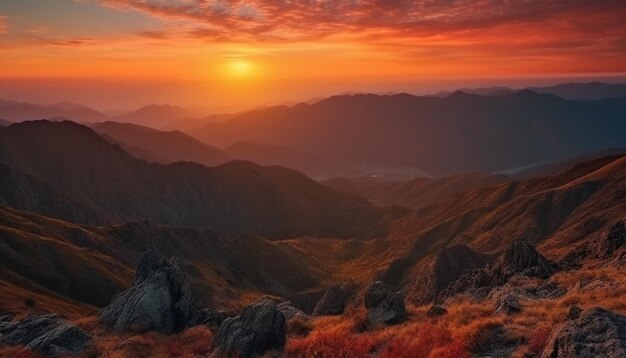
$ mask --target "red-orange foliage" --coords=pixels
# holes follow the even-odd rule
[[[345,332],[321,332],[304,338],[288,340],[286,350],[287,355],[293,357],[305,357],[328,358],[334,357],[339,358],[358,358],[370,356],[375,344],[373,337],[368,334],[353,334]]]
[[[390,343],[384,348],[379,356],[381,358],[427,358],[435,356],[438,357],[449,357],[460,358],[471,357],[468,347],[460,341],[453,338],[449,330],[445,327],[428,323],[421,326],[416,330],[405,333],[392,339]]]
[[[45,356],[41,354],[35,352],[23,346],[15,346],[11,347],[7,347],[0,349],[0,357],[23,358],[44,358]]]
[[[166,349],[168,357],[184,357],[194,355],[206,356],[210,353],[213,340],[213,334],[206,326],[197,326],[187,329],[181,333],[168,338]]]
[[[541,353],[545,347],[551,330],[547,327],[540,327],[532,333],[529,339],[528,344],[528,350],[529,352],[537,355]]]

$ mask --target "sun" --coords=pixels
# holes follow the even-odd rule
[[[238,60],[228,63],[227,68],[230,76],[237,78],[244,78],[249,77],[253,74],[254,70],[254,65],[250,62],[243,60]]]

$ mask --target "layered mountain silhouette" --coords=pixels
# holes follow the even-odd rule
[[[108,116],[100,112],[82,105],[66,102],[49,105],[35,104],[10,101],[0,101],[0,118],[10,122],[16,122],[28,120],[49,119],[57,117],[62,117],[79,122],[99,122],[109,120]]]
[[[296,171],[280,167],[262,167],[249,162],[236,161],[210,168],[194,163],[181,162],[170,165],[151,164],[133,157],[120,147],[110,143],[91,129],[72,122],[31,121],[12,125],[0,131],[0,159],[10,168],[48,183],[70,200],[78,205],[95,207],[95,211],[75,217],[71,210],[53,215],[74,222],[82,222],[81,217],[97,218],[100,213],[116,222],[138,219],[145,219],[155,223],[216,228],[226,233],[252,232],[273,237],[306,235],[353,236],[371,237],[381,234],[384,213],[366,201],[323,186]],[[45,212],[42,201],[36,196],[25,195],[22,201],[25,208]],[[31,183],[27,179],[19,183]],[[27,186],[23,191],[31,192]]]
[[[179,161],[195,162],[209,166],[214,166],[235,159],[231,155],[219,149],[203,143],[179,131],[162,131],[134,124],[113,122],[104,122],[92,126],[96,132],[106,137],[111,138],[113,143],[119,144],[128,152],[137,158],[152,162],[167,164]]]
[[[626,97],[626,84],[610,84],[599,82],[590,82],[586,83],[580,82],[575,83],[564,83],[551,86],[537,87],[529,87],[524,89],[529,90],[537,93],[554,95],[569,100],[596,100],[614,98]],[[463,88],[459,90],[471,94],[490,96],[497,96],[511,94],[519,90],[514,89],[507,87],[497,87],[474,88]],[[444,97],[454,93],[450,91],[443,91],[436,94],[440,97]]]
[[[241,141],[281,146],[305,153],[313,153],[325,163],[338,167],[358,165],[418,168],[432,175],[479,171],[490,172],[561,159],[591,151],[624,145],[626,129],[623,119],[626,114],[626,100],[618,99],[585,102],[565,100],[552,95],[540,94],[527,90],[501,96],[481,96],[457,92],[444,98],[420,97],[404,94],[386,96],[372,95],[337,96],[328,98],[311,105],[301,104],[291,107],[275,107],[241,114],[224,123],[210,124],[191,133],[199,139],[217,146],[227,146]]]
[[[114,120],[118,122],[127,122],[157,128],[176,121],[194,117],[196,113],[185,108],[169,105],[161,105],[151,104],[125,114],[115,117]]]

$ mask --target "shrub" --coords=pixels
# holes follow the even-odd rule
[[[291,357],[342,358],[354,358],[369,357],[375,345],[373,337],[367,334],[355,334],[333,331],[335,332],[322,332],[307,336],[309,337],[292,339],[288,341],[286,349],[286,354]]]
[[[467,345],[459,340],[454,339],[450,331],[442,325],[430,323],[426,323],[415,330],[408,331],[392,339],[382,350],[379,358],[394,358],[398,357],[403,358],[435,358],[446,357],[463,358],[471,356],[468,349]]]
[[[544,349],[547,343],[548,338],[551,330],[547,327],[540,327],[533,332],[529,338],[527,351],[532,354],[539,355]]]
[[[36,303],[35,299],[31,298],[25,298],[24,301],[24,303],[27,307],[32,308],[36,305]]]
[[[23,358],[45,358],[45,356],[41,354],[32,351],[23,346],[14,346],[8,347],[0,348],[0,357]]]
[[[196,355],[201,356],[205,356],[210,353],[213,342],[214,334],[208,327],[200,325],[189,328],[178,334],[168,338],[166,344],[166,352],[169,357],[186,357]]]
[[[288,336],[299,337],[306,336],[313,330],[313,326],[309,319],[305,317],[297,316],[293,318],[288,322]]]

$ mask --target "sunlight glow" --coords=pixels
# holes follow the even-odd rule
[[[249,77],[253,74],[254,70],[253,64],[247,61],[241,60],[237,60],[228,64],[228,72],[231,77],[240,78],[244,78]]]

